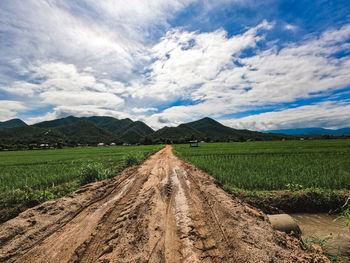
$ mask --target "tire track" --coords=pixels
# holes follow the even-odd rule
[[[75,192],[61,199],[50,201],[28,210],[17,217],[16,224],[11,224],[12,220],[2,225],[0,232],[2,234],[2,229],[9,229],[7,236],[4,241],[0,241],[0,262],[15,262],[17,257],[22,257],[34,247],[41,246],[42,242],[47,239],[72,221],[82,213],[101,203],[105,203],[117,190],[122,180],[111,179],[109,183],[101,183],[91,184],[84,186]],[[133,169],[127,169],[124,174],[120,179],[128,179],[133,173]],[[25,231],[21,229],[28,222],[34,222]],[[71,207],[71,211],[64,211],[66,206],[74,206],[78,206],[75,210]],[[94,198],[91,198],[87,193],[94,191]],[[88,197],[80,198],[81,194]],[[60,211],[64,215],[59,215]],[[8,228],[7,224],[11,225]]]
[[[108,196],[108,200],[104,199],[103,202],[98,202],[85,209],[74,218],[58,230],[45,239],[38,245],[35,246],[13,262],[31,262],[42,262],[42,254],[47,258],[51,258],[51,262],[75,262],[66,259],[72,258],[78,248],[84,246],[90,238],[91,234],[104,216],[108,211],[120,198],[125,193],[127,186],[134,180],[130,179],[134,176],[132,175],[118,185],[118,190],[121,186],[121,191],[113,191],[113,193]]]
[[[194,246],[192,241],[190,238],[190,232],[193,228],[193,223],[190,217],[189,211],[190,210],[185,192],[183,187],[178,176],[177,169],[179,167],[174,167],[171,174],[170,178],[172,183],[176,188],[175,199],[175,208],[174,206],[175,214],[175,219],[182,245],[181,252],[182,252],[183,262],[191,262],[195,263],[200,262],[198,258],[197,254],[194,250]]]

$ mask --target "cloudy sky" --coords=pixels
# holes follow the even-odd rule
[[[141,120],[156,129],[198,119],[206,116],[214,118],[231,127],[258,130],[310,127],[339,128],[350,127],[350,6],[347,1],[307,0],[199,0],[105,0],[101,1],[91,0],[0,0],[0,122],[17,117],[30,124],[71,115],[78,116],[89,116],[96,115]]]

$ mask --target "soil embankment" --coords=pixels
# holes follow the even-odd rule
[[[174,156],[169,145],[139,166],[127,169],[117,178],[87,185],[75,192],[63,198],[47,202],[24,212],[17,217],[0,226],[0,262],[104,262],[256,262],[329,262],[325,257],[304,252],[299,246],[298,240],[273,230],[265,214],[232,197],[216,185],[213,178]]]

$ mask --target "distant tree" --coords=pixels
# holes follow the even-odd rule
[[[148,137],[145,137],[142,141],[141,139],[141,144],[148,145],[152,145],[153,143],[152,139]]]
[[[246,141],[244,137],[242,136],[240,136],[238,140],[240,142],[245,142]]]

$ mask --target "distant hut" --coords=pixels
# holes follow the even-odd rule
[[[49,144],[47,143],[43,143],[38,146],[42,149],[49,149]]]

